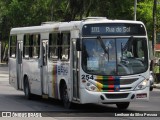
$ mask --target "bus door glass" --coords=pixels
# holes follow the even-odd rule
[[[72,65],[73,69],[73,97],[75,98],[79,98],[79,87],[78,74],[79,76],[78,71],[79,73],[78,64],[78,53],[76,49],[76,43],[75,39],[73,39],[72,44],[73,51],[72,54],[72,63],[73,67]]]
[[[41,65],[42,63],[41,68],[41,80],[42,94],[48,94],[48,78],[47,80],[48,76],[47,78],[48,74],[48,73],[47,69],[48,71],[47,63],[47,58],[48,44],[48,40],[43,40],[42,43],[42,48],[41,46],[42,50],[42,53],[41,51],[42,55],[41,54],[42,58],[42,62]]]
[[[22,75],[21,77],[22,73],[22,48],[23,42],[22,41],[18,41],[17,44],[17,89],[22,89],[22,79],[21,81]]]

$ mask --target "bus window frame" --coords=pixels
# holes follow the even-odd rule
[[[23,43],[23,58],[25,59],[29,59],[30,57],[30,34],[25,34],[23,38],[24,42]],[[28,36],[28,44],[26,46],[26,36]],[[26,58],[26,48],[28,48],[28,56]]]
[[[69,61],[70,57],[70,45],[71,41],[70,43],[71,39],[71,33],[68,31],[64,32],[62,32],[61,41],[61,46],[60,44],[61,50],[61,61]],[[64,59],[62,58],[63,54],[63,49],[67,49],[66,48],[68,49],[67,54],[67,56],[68,54],[67,59]],[[67,45],[62,43],[64,43],[64,41],[63,37],[65,37],[63,35],[66,34],[67,36]]]
[[[40,57],[40,41],[41,37],[39,33],[37,34],[31,34],[30,36],[30,40],[28,41],[30,41],[29,45],[30,43],[30,47],[29,54],[30,52],[29,57],[29,58],[34,59],[39,59]],[[37,54],[39,55],[35,57],[34,52],[34,50],[35,46],[37,50],[38,47],[38,53],[37,51],[36,49],[36,54]],[[38,34],[38,38],[34,40],[34,35],[36,37]],[[34,41],[37,41],[35,45],[34,42]]]
[[[11,58],[16,58],[17,56],[17,52],[16,54],[17,50],[17,35],[11,35],[10,37],[9,50],[9,57]],[[16,48],[15,49],[14,51],[15,55],[14,57],[10,54],[12,54],[12,48]],[[15,43],[16,44],[12,45],[13,39],[12,41],[13,37],[15,37]]]
[[[49,35],[49,39],[48,54],[48,60],[53,61],[57,61],[59,59],[62,61],[69,61],[70,57],[70,43],[71,35],[70,31],[66,31],[64,32],[60,32],[50,33]],[[57,58],[51,58],[50,54],[51,50],[50,48],[52,47],[55,48],[57,52]],[[68,48],[67,55],[68,55],[67,59],[64,59],[62,58],[63,54],[62,56],[63,49],[65,49]],[[54,38],[51,38],[51,34],[52,36],[54,33],[57,37],[56,40],[56,44],[51,45],[51,40]],[[63,42],[64,44],[63,35],[66,34],[68,38],[67,42],[67,46],[66,43],[64,46]]]
[[[53,33],[49,33],[49,38],[48,51],[48,60],[51,61],[57,61],[58,60],[58,43],[57,45],[58,41],[58,33]],[[55,55],[57,58],[52,58],[50,54],[51,52],[51,48],[55,48],[56,52],[56,55]],[[55,43],[56,42],[55,44],[51,44],[51,41],[53,38],[52,39],[53,35],[54,34],[56,37]]]

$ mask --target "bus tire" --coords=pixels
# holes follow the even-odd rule
[[[67,88],[66,84],[63,84],[61,88],[61,94],[62,100],[64,107],[68,109],[71,108],[71,102],[69,100],[68,91],[67,93]]]
[[[124,102],[120,103],[117,103],[116,105],[118,109],[123,110],[127,109],[129,106],[130,102]]]
[[[151,91],[153,91],[153,87],[151,85],[150,90]]]
[[[29,84],[28,78],[26,77],[25,76],[24,83],[24,88],[25,98],[29,100],[30,98],[31,100],[32,93],[31,95]]]

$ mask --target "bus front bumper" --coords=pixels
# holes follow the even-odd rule
[[[89,91],[85,89],[81,89],[80,92],[81,90],[80,95],[80,99],[81,97],[80,101],[82,104],[85,103],[112,103],[125,102],[140,101],[148,101],[149,99],[149,87],[144,88],[146,89],[134,91],[117,92],[95,92]]]

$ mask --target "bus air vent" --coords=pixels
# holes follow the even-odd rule
[[[127,98],[129,94],[130,93],[120,93],[122,94],[118,93],[120,94],[105,94],[105,96],[109,99],[116,99]]]

